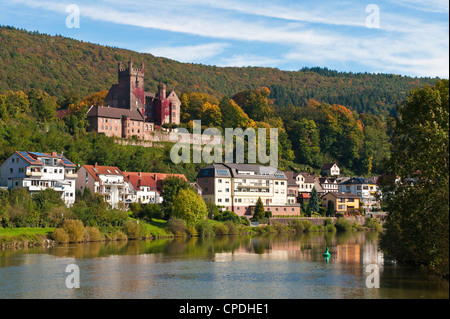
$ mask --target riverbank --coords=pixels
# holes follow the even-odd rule
[[[333,219],[329,218],[323,218],[322,224],[318,224],[316,217],[313,222],[304,219],[291,219],[282,223],[273,220],[269,225],[250,226],[227,221],[223,222],[212,220],[205,220],[193,225],[187,225],[181,220],[173,220],[169,221],[154,219],[149,221],[129,220],[121,226],[93,227],[83,225],[79,220],[67,220],[58,227],[54,228],[0,228],[0,245],[1,249],[16,248],[23,248],[35,246],[53,246],[67,243],[82,242],[116,241],[184,237],[206,237],[236,235],[243,235],[258,236],[267,234],[286,233],[334,232],[381,230],[381,226],[375,219],[367,218],[366,223],[362,225],[344,218]]]

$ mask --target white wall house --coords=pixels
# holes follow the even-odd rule
[[[284,173],[274,168],[259,165],[245,164],[230,164],[213,164],[201,169],[197,177],[198,183],[203,190],[202,196],[206,202],[213,203],[218,206],[224,206],[225,209],[233,211],[239,215],[243,215],[248,213],[248,209],[256,204],[258,198],[261,198],[265,207],[274,206],[283,206],[287,204],[287,179]]]
[[[75,182],[77,177],[76,170],[76,166],[62,155],[58,155],[56,152],[48,153],[30,152],[16,151],[1,165],[0,182],[1,186],[10,189],[21,187],[26,189],[32,194],[36,193],[47,188],[51,188],[60,193],[62,198],[67,206],[71,206],[75,201]]]
[[[340,169],[336,163],[327,163],[323,165],[321,169],[322,173],[327,174],[331,176],[339,176],[340,174]]]
[[[78,176],[76,180],[76,189],[79,189],[83,193],[87,187],[89,188],[92,194],[97,193],[102,195],[106,203],[108,203],[113,208],[118,208],[120,202],[124,204],[132,202],[132,194],[129,188],[129,184],[125,179],[123,174],[119,168],[111,166],[83,165],[78,171]]]
[[[135,172],[125,172],[124,175],[128,181],[130,185],[130,193],[132,193],[132,201],[137,203],[146,204],[158,204],[162,202],[162,198],[157,190],[156,177],[155,173]]]
[[[295,180],[298,186],[298,192],[301,193],[311,193],[312,190],[315,186],[315,180],[314,176],[308,173],[299,173],[299,174],[295,176]]]
[[[335,193],[339,192],[339,186],[337,180],[334,178],[323,177],[319,177],[318,179],[322,189],[322,193],[325,194],[330,192],[334,192]]]

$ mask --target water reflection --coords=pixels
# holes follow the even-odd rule
[[[361,232],[340,234],[330,233],[252,237],[228,236],[217,238],[166,239],[147,241],[114,242],[65,245],[49,248],[36,248],[0,251],[0,298],[448,298],[448,283],[426,277],[416,270],[386,262],[377,247],[378,234]],[[81,289],[67,289],[65,285],[65,267],[70,263],[78,264],[81,274]],[[381,289],[368,289],[365,284],[367,275],[366,266],[370,264],[377,264],[380,270]],[[322,256],[327,245],[331,254],[329,260]]]

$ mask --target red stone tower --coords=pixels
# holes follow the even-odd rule
[[[142,112],[144,112],[145,106],[144,76],[144,65],[140,68],[134,68],[132,63],[130,60],[128,69],[123,68],[122,64],[119,63],[118,73],[118,77],[117,100],[118,104],[117,107],[122,108],[133,110],[139,109]]]

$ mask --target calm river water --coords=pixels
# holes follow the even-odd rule
[[[220,299],[224,298],[243,299],[253,298],[264,299],[320,299],[327,298],[374,299],[449,298],[449,287],[448,282],[427,277],[419,271],[384,260],[382,253],[377,248],[378,233],[363,232],[342,234],[312,234],[297,236],[246,237],[234,236],[206,239],[175,239],[105,243],[96,243],[16,250],[0,250],[0,298],[55,298],[59,299],[78,298],[190,299],[199,298]],[[70,289],[66,287],[66,279],[75,273],[66,272],[66,267],[71,264],[77,265],[79,270],[80,288]],[[372,273],[365,270],[368,264],[379,268],[379,288],[366,288],[366,278]],[[322,255],[328,244],[332,257],[327,261]]]

